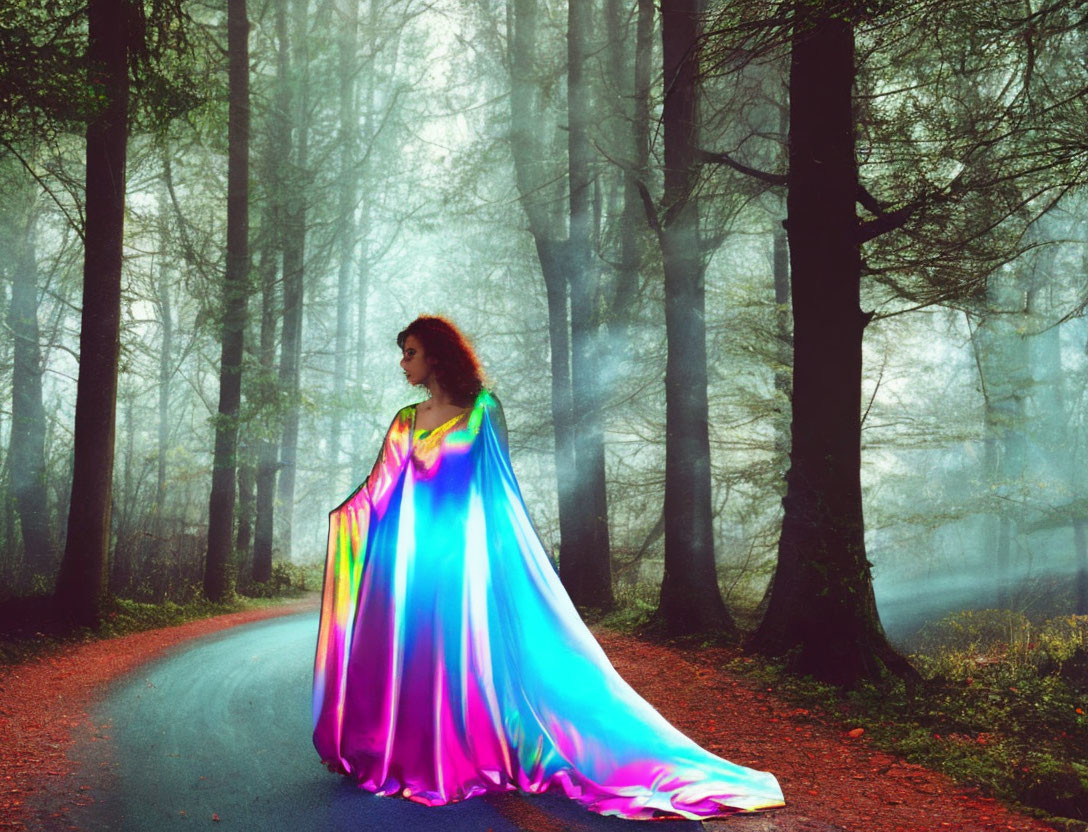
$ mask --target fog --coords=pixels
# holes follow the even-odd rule
[[[298,414],[296,479],[288,504],[277,503],[276,558],[302,564],[325,558],[328,512],[364,480],[396,410],[428,395],[404,382],[395,335],[419,314],[446,314],[471,337],[507,417],[514,468],[545,547],[557,558],[559,537],[548,296],[527,205],[546,214],[556,239],[567,234],[565,5],[539,4],[531,107],[540,122],[512,125],[508,4],[493,2],[304,3],[292,0],[277,34],[276,4],[251,4],[250,289],[242,386],[239,488],[252,490],[258,438],[281,441],[285,413]],[[1088,373],[1083,192],[1077,189],[1023,228],[1022,251],[989,269],[978,252],[965,253],[957,269],[978,271],[975,287],[939,302],[928,292],[942,263],[898,264],[900,283],[888,282],[896,250],[890,243],[866,260],[861,306],[876,312],[864,335],[862,468],[865,539],[881,621],[892,640],[908,642],[924,623],[958,609],[1006,607],[1040,615],[1073,612],[1076,582],[1087,580],[1084,388]],[[212,7],[192,8],[195,37],[208,39],[192,58],[190,108],[169,119],[137,118],[129,133],[111,538],[111,585],[137,598],[161,600],[198,581],[206,540],[219,375],[220,283],[225,266],[227,155],[225,78],[210,42],[224,42],[224,18]],[[50,587],[60,565],[71,492],[82,285],[83,141],[77,130],[15,136],[0,156],[0,306],[8,323],[0,331],[1,581],[22,592]],[[721,238],[706,264],[707,400],[715,560],[725,605],[751,614],[770,580],[777,554],[790,439],[790,400],[776,380],[788,373],[775,297],[775,249],[786,207],[780,189],[749,193],[717,171],[702,184],[702,235]],[[605,57],[593,57],[593,239],[600,286],[600,346],[593,360],[601,388],[613,578],[617,591],[653,599],[663,574],[662,518],[666,432],[666,336],[661,253],[647,224],[638,228],[639,278],[621,328],[610,301],[617,291],[625,118],[608,86]],[[44,498],[19,506],[14,485],[34,478],[32,459],[10,453],[16,388],[15,364],[24,359],[40,368]],[[292,204],[305,210],[298,394],[277,375],[283,344],[286,219]],[[736,134],[724,81],[709,79],[704,142],[723,148]],[[263,275],[270,275],[273,392],[258,395]],[[745,158],[765,168],[783,169],[780,132]],[[873,150],[860,172],[874,190],[898,160]],[[651,124],[662,116],[660,38],[652,46]],[[538,155],[527,170],[515,166],[511,136],[529,129]],[[745,111],[758,129],[778,129],[778,106],[760,98]],[[961,160],[927,160],[932,181],[948,183],[965,168]],[[651,129],[649,187],[660,194],[662,137]],[[32,292],[36,330],[16,327],[18,292]],[[47,539],[30,552],[20,512],[36,513]],[[36,339],[38,356],[16,358],[16,330]],[[783,69],[773,62],[743,76],[756,87]],[[252,522],[252,498],[239,497],[237,522]],[[881,89],[893,90],[902,79],[885,66]],[[608,45],[604,29],[590,37],[595,56]],[[252,555],[245,548],[234,554],[242,575]],[[277,110],[277,95],[287,89],[291,108]],[[1000,260],[1007,244],[983,241]]]

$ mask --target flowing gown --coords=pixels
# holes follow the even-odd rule
[[[450,803],[490,791],[542,792],[557,786],[569,797],[594,812],[634,819],[703,818],[784,806],[783,794],[774,774],[737,765],[707,751],[672,725],[621,678],[569,599],[531,521],[511,466],[502,407],[492,390],[483,389],[472,406],[432,431],[415,430],[415,404],[401,409],[392,422],[374,467],[363,485],[331,514],[313,685],[314,744],[324,764],[377,794],[395,794],[429,805]]]

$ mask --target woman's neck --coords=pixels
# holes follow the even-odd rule
[[[435,383],[426,385],[430,396],[426,401],[430,406],[435,406],[439,407],[450,406],[455,404],[447,393]]]

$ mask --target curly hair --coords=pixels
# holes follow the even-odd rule
[[[422,345],[424,354],[431,363],[438,384],[458,406],[466,407],[472,404],[481,390],[490,385],[472,346],[469,340],[453,323],[443,316],[423,316],[418,317],[397,335],[397,346],[403,350],[408,335],[414,335]]]

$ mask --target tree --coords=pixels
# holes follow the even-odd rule
[[[711,500],[705,319],[705,256],[709,245],[699,235],[699,204],[695,189],[699,166],[698,50],[702,4],[699,0],[670,0],[662,5],[662,29],[664,80],[664,211],[660,215],[643,185],[643,198],[651,225],[657,233],[663,259],[665,287],[665,314],[668,355],[666,369],[666,447],[664,512],[665,570],[657,615],[670,635],[715,631],[730,639],[738,634],[721,596],[716,575]]]
[[[232,549],[237,460],[238,418],[241,395],[241,375],[249,286],[248,206],[249,202],[249,56],[248,43],[249,29],[245,0],[228,0],[229,123],[228,128],[227,258],[222,294],[223,318],[221,344],[219,409],[216,424],[211,494],[209,501],[208,553],[205,566],[204,593],[212,600],[221,601],[230,594],[227,567]]]
[[[968,3],[926,10],[829,2],[795,2],[782,26],[763,15],[763,4],[753,3],[722,13],[720,63],[747,62],[772,52],[781,36],[789,45],[789,170],[784,176],[756,171],[726,154],[708,153],[705,157],[774,184],[786,185],[794,323],[793,414],[791,451],[778,560],[765,615],[750,644],[773,655],[788,655],[791,669],[846,686],[891,675],[917,680],[917,672],[888,644],[877,614],[865,548],[860,480],[862,336],[875,311],[861,311],[861,276],[868,273],[887,294],[922,306],[974,296],[997,267],[1023,251],[1016,229],[1038,211],[1048,190],[1061,194],[1081,179],[1059,123],[1051,130],[1038,128],[1050,118],[1078,119],[1066,90],[1034,84],[1031,69],[1044,41],[1034,20],[983,14]],[[859,77],[854,48],[856,25],[873,20],[904,36],[895,42],[899,63]],[[875,159],[881,190],[903,189],[891,197],[900,206],[892,209],[859,180],[859,158]],[[971,49],[958,42],[952,55],[941,51],[944,40],[926,36],[951,29],[961,32]],[[952,177],[933,176],[938,161],[958,160]],[[912,137],[884,157],[881,142],[903,134]],[[934,62],[946,62],[950,71],[929,91]],[[865,154],[860,153],[854,136],[860,119],[866,130]],[[744,31],[742,50],[724,34]],[[874,218],[861,222],[855,207],[861,204]],[[896,94],[910,105],[894,112]],[[1010,96],[1010,80],[1020,82]]]
[[[591,242],[592,220],[590,201],[593,176],[588,131],[593,93],[586,73],[588,33],[592,24],[592,4],[572,2],[568,4],[567,47],[567,85],[569,228],[565,249],[570,295],[572,407],[576,472],[574,504],[577,518],[576,535],[572,543],[576,556],[559,565],[564,584],[575,603],[607,609],[613,606],[602,416],[600,327],[600,272]]]
[[[86,216],[79,373],[74,434],[75,457],[65,551],[53,596],[58,612],[75,624],[94,627],[98,624],[106,586],[112,488],[120,317],[121,270],[125,195],[125,167],[128,132],[128,73],[130,8],[127,0],[88,0],[88,87],[94,91],[98,107],[86,124]]]
[[[560,538],[559,574],[569,594],[578,582],[570,575],[579,573],[577,541],[583,527],[577,504],[577,474],[571,389],[570,348],[567,311],[568,291],[565,265],[566,249],[558,231],[559,218],[540,192],[546,188],[546,177],[539,172],[546,152],[541,138],[547,134],[537,83],[535,57],[537,40],[538,8],[536,0],[512,0],[512,13],[507,16],[508,65],[510,77],[510,143],[520,204],[526,215],[547,293],[549,337],[551,349],[551,402],[555,447],[554,451],[558,493]]]
[[[910,677],[911,667],[889,644],[879,621],[865,549],[860,480],[862,333],[872,314],[860,311],[861,260],[855,206],[858,190],[853,118],[854,38],[852,22],[799,2],[793,8],[794,41],[791,49],[788,220],[794,324],[793,430],[782,533],[773,593],[753,643],[774,654],[799,647],[795,670],[838,683],[852,683],[860,678],[880,678],[887,669]]]
[[[355,277],[356,223],[355,219],[357,178],[356,174],[359,122],[356,82],[358,73],[357,55],[358,3],[354,0],[342,0],[336,4],[334,19],[338,27],[337,50],[339,107],[338,112],[340,180],[338,198],[338,258],[334,374],[333,386],[341,395],[349,389],[348,380],[349,341],[351,320],[351,294]],[[341,468],[343,419],[342,405],[333,410],[330,431],[330,467],[339,474]]]
[[[287,399],[283,420],[277,492],[279,539],[283,551],[289,558],[291,549],[300,409],[300,368],[303,333],[303,309],[306,272],[307,210],[309,197],[309,136],[310,104],[309,99],[308,0],[293,0],[294,77],[292,83],[293,96],[289,99],[294,131],[283,205],[283,324],[279,373],[280,386]],[[283,26],[286,35],[286,7],[282,12],[284,19],[280,22],[280,6],[286,6],[287,0],[280,0],[277,9],[277,27]]]
[[[12,295],[6,318],[13,340],[12,407],[9,449],[10,479],[22,536],[26,573],[44,574],[56,567],[52,561],[53,545],[48,525],[48,507],[45,478],[45,416],[42,397],[42,365],[39,338],[37,261],[35,241],[40,211],[36,190],[21,170],[16,173],[24,182],[11,190],[19,195],[8,204],[18,209],[13,212],[10,233],[10,242],[13,267]]]
[[[271,578],[275,530],[275,500],[279,450],[280,416],[275,362],[277,318],[281,316],[277,298],[277,265],[282,246],[285,194],[285,174],[290,146],[291,127],[290,54],[287,30],[287,0],[278,0],[274,8],[276,43],[274,93],[268,117],[261,170],[264,187],[258,271],[261,289],[261,310],[259,368],[251,383],[250,396],[260,416],[256,484],[256,511],[253,551],[253,580],[267,583]]]

